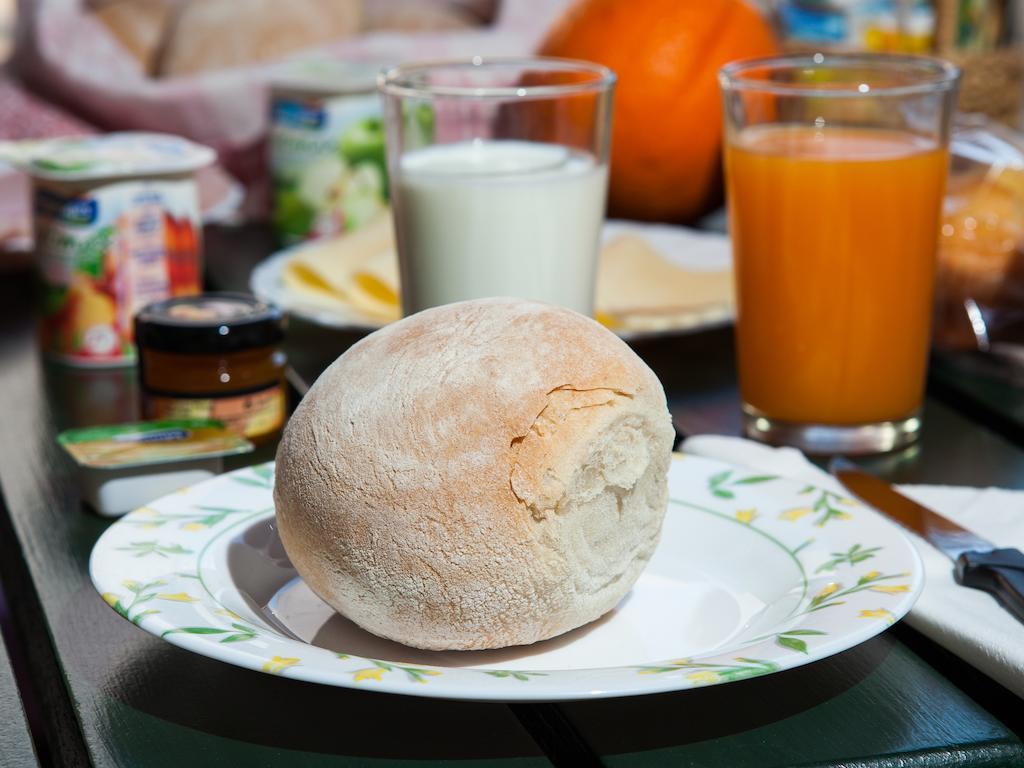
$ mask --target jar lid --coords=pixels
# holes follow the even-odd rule
[[[220,292],[174,298],[148,305],[137,314],[135,320],[135,339],[140,348],[187,354],[207,354],[228,353],[278,344],[284,337],[285,322],[281,310],[248,294]]]

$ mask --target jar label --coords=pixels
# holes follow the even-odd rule
[[[238,395],[215,398],[170,397],[165,395],[145,395],[145,410],[147,419],[218,419],[234,432],[248,438],[257,438],[274,432],[281,428],[285,419],[285,398],[282,386],[275,384],[265,389]]]
[[[293,243],[357,228],[374,217],[386,204],[387,194],[384,135],[378,95],[371,94],[300,98],[279,96],[273,100],[269,141],[272,184],[274,229],[282,243]]]
[[[63,195],[55,185],[36,188],[34,202],[37,249],[43,290],[42,329],[44,349],[52,355],[76,363],[100,365],[129,363],[134,360],[133,319],[136,312],[147,304],[179,295],[197,294],[200,290],[199,238],[200,222],[195,182],[191,179],[114,182],[75,194]]]

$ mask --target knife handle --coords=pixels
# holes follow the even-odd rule
[[[994,596],[1003,607],[1024,624],[1024,553],[1016,549],[998,549],[988,552],[967,551],[961,554],[956,561],[955,573],[956,579],[960,584],[988,592]]]

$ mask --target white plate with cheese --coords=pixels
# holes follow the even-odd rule
[[[604,226],[596,292],[596,318],[622,336],[703,329],[730,323],[734,317],[730,244],[727,236],[669,225],[654,225],[612,220]],[[385,214],[358,231],[293,247],[274,254],[256,267],[249,282],[253,293],[298,317],[320,325],[344,329],[372,330],[400,317],[400,285],[390,214]]]

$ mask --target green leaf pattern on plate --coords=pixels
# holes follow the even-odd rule
[[[159,613],[156,609],[147,608],[140,611],[134,610],[142,605],[149,602],[158,597],[158,589],[168,583],[162,580],[155,580],[142,583],[131,580],[126,580],[121,583],[128,591],[131,597],[123,597],[115,593],[109,592],[102,593],[101,597],[119,614],[126,619],[137,625],[146,616]]]
[[[171,555],[187,554],[191,554],[193,550],[187,549],[176,543],[174,544],[163,545],[156,541],[140,541],[136,542],[131,542],[128,546],[119,547],[118,550],[131,552],[136,557],[143,557],[149,555],[156,555],[165,559]]]
[[[144,507],[131,513],[123,519],[125,523],[149,529],[162,527],[169,523],[178,523],[178,528],[184,531],[193,532],[200,532],[214,527],[218,525],[230,516],[241,514],[252,514],[255,510],[201,505],[193,505],[193,512],[187,513],[163,513],[149,507]],[[272,511],[271,507],[265,511]]]
[[[546,676],[546,673],[540,672],[530,672],[515,670],[479,670],[484,674],[488,675],[495,678],[511,678],[523,682],[529,682],[530,677],[541,677]]]
[[[735,477],[734,470],[725,470],[708,477],[708,488],[713,496],[723,499],[733,499],[736,495],[735,486],[741,486],[758,484],[778,479],[776,475],[751,475],[739,477]]]
[[[816,594],[812,597],[810,602],[803,614],[812,613],[826,608],[844,605],[846,601],[842,599],[861,591],[869,590],[886,594],[894,594],[910,592],[910,584],[906,583],[898,584],[880,584],[879,582],[897,579],[904,579],[909,575],[905,573],[883,575],[877,571],[872,570],[860,576],[852,587],[845,588],[841,582],[829,582]]]
[[[184,633],[198,635],[226,635],[218,639],[220,643],[230,643],[251,640],[256,637],[259,633],[256,629],[240,623],[232,623],[229,628],[201,626],[183,627],[167,630],[161,634],[161,639],[173,633]]]
[[[908,577],[907,573],[883,574],[871,569],[858,577],[855,584],[846,588],[842,582],[827,582],[792,614],[797,618],[828,608],[844,605],[848,596],[866,590],[888,594],[906,593],[911,591],[910,583],[890,584],[879,583]],[[807,483],[796,493],[800,497],[809,497],[807,503],[782,509],[777,516],[779,520],[798,523],[806,518],[819,528],[834,520],[849,520],[860,503],[839,493]],[[845,551],[830,553],[830,558],[811,570],[800,556],[800,551],[814,542],[811,538],[791,550],[774,537],[761,531],[799,561],[805,575],[805,593],[807,588],[806,573],[817,574],[834,571],[841,566],[855,566],[875,557],[882,547],[866,547],[858,542]],[[735,469],[727,469],[707,476],[707,489],[714,498],[732,502],[741,500],[742,487],[779,479],[776,475],[739,475]],[[808,654],[808,638],[827,636],[828,632],[818,629],[794,628],[753,638],[747,642],[751,645],[770,641],[779,647],[803,654]],[[732,520],[755,529],[760,513],[755,506],[734,508]],[[886,608],[861,610],[860,618],[879,618],[891,623],[892,615]],[[675,503],[728,518],[726,514],[676,500],[670,500]],[[675,667],[646,667],[658,671],[669,671]]]
[[[231,476],[235,482],[247,485],[268,489],[272,489],[273,485],[273,468],[268,465],[259,465],[251,468],[251,474],[245,475]]]
[[[855,565],[868,559],[873,558],[875,554],[881,548],[877,547],[866,548],[859,544],[854,544],[850,549],[845,552],[839,553],[831,553],[833,558],[823,564],[816,569],[814,573],[819,573],[825,571],[831,571],[840,565],[844,564]]]
[[[435,677],[442,674],[441,670],[389,663],[373,659],[365,659],[370,662],[371,666],[358,669],[352,671],[353,680],[357,682],[372,681],[380,682],[385,673],[396,672],[404,672],[411,681],[417,683],[426,683],[429,677]]]
[[[857,502],[841,494],[811,485],[807,485],[800,491],[800,495],[810,495],[817,494],[811,507],[811,513],[817,515],[814,525],[822,527],[831,520],[844,520],[852,518],[849,510],[840,507],[857,507]]]
[[[671,661],[663,665],[643,666],[636,667],[640,674],[659,674],[680,671],[687,671],[685,677],[695,686],[734,681],[764,675],[778,670],[778,665],[773,662],[742,657],[737,657],[733,661],[737,663],[715,663],[699,662],[686,659]]]

